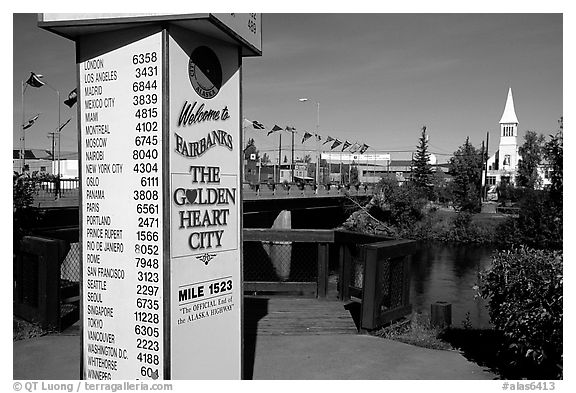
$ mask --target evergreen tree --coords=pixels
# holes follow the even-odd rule
[[[414,155],[412,165],[413,165],[412,180],[417,187],[423,188],[428,187],[431,181],[432,169],[430,162],[430,154],[428,151],[428,137],[426,133],[426,126],[422,127],[422,131],[417,148],[416,154]]]
[[[542,161],[545,151],[544,146],[545,140],[544,136],[533,131],[527,131],[524,138],[524,142],[518,149],[521,158],[518,163],[518,171],[516,180],[518,186],[536,190],[541,184],[542,180],[538,173],[538,168]]]
[[[461,210],[473,212],[479,211],[480,207],[480,189],[482,169],[482,153],[472,145],[467,137],[465,142],[454,154],[449,163],[449,170],[453,177],[453,188],[454,202],[457,208]]]

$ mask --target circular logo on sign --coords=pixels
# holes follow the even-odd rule
[[[209,48],[205,46],[200,46],[195,49],[190,56],[189,65],[189,76],[191,84],[197,94],[206,99],[211,99],[217,95],[222,84],[222,70],[220,62],[216,54]]]

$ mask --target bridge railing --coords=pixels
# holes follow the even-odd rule
[[[353,196],[372,195],[374,192],[374,185],[359,185],[355,186],[349,185],[319,185],[287,183],[281,183],[273,184],[265,183],[257,184],[243,183],[242,190],[244,198],[253,199],[288,198],[330,196],[345,196],[343,195]]]

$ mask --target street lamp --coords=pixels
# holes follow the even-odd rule
[[[316,184],[319,185],[320,183],[320,173],[319,169],[320,165],[320,156],[319,151],[318,138],[317,138],[319,130],[320,114],[320,103],[316,102],[317,109],[316,134],[315,140],[316,144],[317,163],[316,164]],[[299,98],[298,100],[301,102],[307,102],[310,100],[307,98]]]

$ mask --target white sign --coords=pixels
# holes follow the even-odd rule
[[[98,37],[89,42],[94,54],[83,52],[79,68],[80,140],[83,278],[83,378],[88,379],[163,379],[163,326],[162,257],[163,231],[162,208],[163,204],[162,183],[162,33],[157,33],[110,51],[100,51]]]
[[[358,164],[372,164],[385,161],[390,161],[390,153],[375,153],[355,154],[347,152],[321,152],[321,158],[326,160],[330,162],[338,162],[349,163],[354,162]]]
[[[174,29],[170,31],[169,48],[170,111],[169,116],[170,188],[170,219],[171,279],[170,283],[171,379],[241,379],[241,342],[242,268],[241,237],[241,204],[240,161],[241,157],[240,112],[240,74],[239,47]]]

